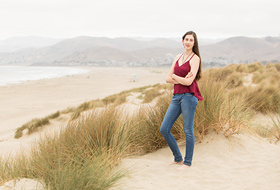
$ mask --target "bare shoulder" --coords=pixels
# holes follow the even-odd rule
[[[179,59],[182,54],[177,54],[174,59],[172,65],[175,65],[176,61]]]
[[[198,61],[199,62],[200,61],[200,57],[197,55],[195,53],[192,59],[193,60],[196,62]]]
[[[200,57],[199,56],[195,54],[191,60],[190,59],[190,64],[191,66],[195,64],[195,65],[199,65],[200,61]]]
[[[180,59],[178,58],[183,54],[177,54],[174,59],[176,60]]]

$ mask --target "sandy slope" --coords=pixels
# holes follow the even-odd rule
[[[246,135],[237,135],[228,139],[221,135],[213,134],[207,136],[203,143],[199,143],[195,145],[194,159],[192,167],[182,171],[177,171],[178,166],[174,165],[168,165],[172,160],[172,154],[168,147],[164,148],[153,153],[142,156],[125,159],[119,168],[130,170],[129,176],[121,180],[116,187],[111,189],[129,190],[135,190],[139,189],[148,190],[169,190],[174,189],[183,190],[187,189],[196,190],[200,190],[204,189],[211,190],[280,190],[280,144],[277,145],[268,143],[266,140]],[[180,143],[181,152],[184,154],[184,142]]]
[[[88,73],[60,78],[27,82],[23,84],[4,86],[0,86],[0,155],[2,154],[6,155],[7,153],[21,148],[20,147],[32,142],[33,138],[39,135],[33,135],[17,139],[13,139],[15,130],[23,124],[35,118],[44,117],[57,111],[65,109],[68,107],[77,106],[86,101],[97,99],[101,99],[110,95],[118,93],[125,90],[158,83],[164,83],[168,68],[101,68],[93,67],[91,68],[87,68],[90,72]],[[137,74],[137,82],[132,82],[133,74]]]

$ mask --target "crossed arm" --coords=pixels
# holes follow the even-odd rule
[[[184,77],[181,77],[175,74],[174,73],[174,69],[177,59],[178,61],[178,56],[176,56],[168,73],[166,80],[167,83],[176,84],[181,84],[187,86],[191,85],[196,76],[197,73],[199,68],[199,57],[195,55],[191,61],[190,60],[191,69],[189,73]]]

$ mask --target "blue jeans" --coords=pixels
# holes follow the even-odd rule
[[[183,94],[176,94],[174,95],[166,113],[160,129],[161,134],[162,134],[170,148],[174,156],[174,160],[175,162],[179,162],[183,161],[181,153],[179,149],[176,141],[174,137],[171,133],[171,129],[173,125],[181,113],[182,113],[183,119],[183,128],[186,138],[186,149],[185,156],[183,164],[190,166],[191,166],[194,148],[195,140],[193,129],[193,125],[196,106],[197,106],[198,100],[193,94],[189,93],[185,93]]]

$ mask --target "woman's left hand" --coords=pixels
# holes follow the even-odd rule
[[[185,78],[189,78],[193,76],[193,73],[191,72],[189,72],[186,76]]]

